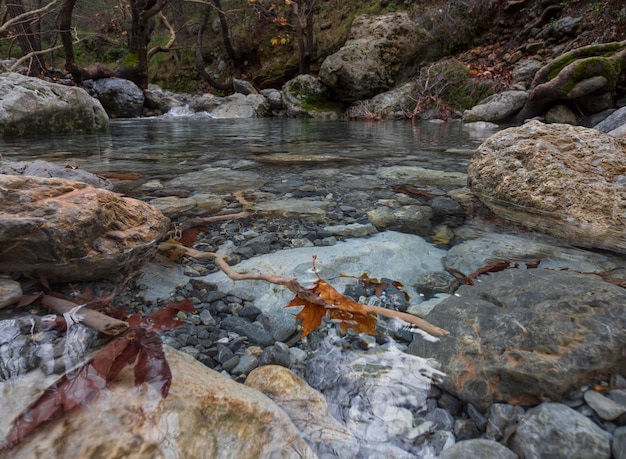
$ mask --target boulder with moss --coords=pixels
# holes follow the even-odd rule
[[[530,96],[524,107],[516,117],[516,121],[520,122],[543,114],[548,108],[559,100],[578,101],[589,96],[599,97],[611,93],[615,90],[620,78],[626,68],[626,40],[624,41],[590,45],[575,49],[560,56],[541,68],[536,74],[531,85]]]
[[[331,98],[328,88],[317,78],[311,75],[300,75],[285,84],[282,89],[282,100],[287,116],[292,117],[302,117],[325,118],[333,119],[341,117],[343,113],[344,105]]]
[[[420,63],[419,54],[425,50],[428,39],[428,33],[417,25],[406,12],[395,12],[380,16],[361,15],[353,22],[349,38],[340,50],[323,60],[319,73],[321,80],[335,92],[341,101],[352,102],[369,98],[392,87],[393,85],[414,74]]]

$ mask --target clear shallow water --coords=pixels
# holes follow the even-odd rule
[[[414,125],[406,121],[370,122],[272,118],[256,119],[160,118],[112,120],[108,132],[99,134],[81,134],[0,140],[0,151],[6,160],[26,160],[41,159],[63,165],[77,166],[88,171],[103,175],[114,173],[139,173],[145,178],[169,179],[181,174],[217,165],[224,161],[253,161],[250,167],[275,178],[276,172],[288,175],[298,172],[298,168],[267,164],[263,159],[272,154],[287,154],[305,157],[331,155],[347,160],[346,165],[353,168],[358,160],[359,169],[410,162],[414,165],[441,170],[465,172],[471,150],[476,148],[485,138],[494,133],[494,129],[470,127],[459,122],[438,123],[422,122]]]
[[[133,191],[136,185],[154,179],[164,181],[191,172],[214,166],[252,170],[274,182],[300,178],[304,170],[314,168],[321,171],[313,176],[325,181],[325,187],[331,191],[337,184],[337,172],[348,172],[357,177],[375,172],[379,166],[408,165],[447,171],[465,172],[472,152],[484,139],[496,131],[489,129],[479,129],[458,123],[421,123],[414,125],[406,121],[383,122],[358,122],[288,119],[255,119],[254,120],[166,118],[113,120],[107,133],[40,137],[25,139],[0,139],[0,150],[5,160],[20,161],[43,159],[63,166],[69,165],[102,175],[133,173],[142,176],[121,185],[119,180],[114,181],[118,190]],[[337,416],[347,424],[353,423],[358,438],[366,437],[383,445],[392,439],[399,445],[411,441],[415,432],[393,432],[379,423],[379,418],[389,416],[395,419],[397,413],[387,412],[386,407],[396,407],[370,388],[374,387],[386,394],[389,383],[381,384],[362,378],[368,385],[364,396],[351,389],[351,397],[341,396],[336,409],[352,416]],[[428,381],[419,378],[420,371],[405,368],[408,357],[398,353],[401,363],[386,355],[384,360],[392,369],[412,372],[416,378],[415,389],[421,391],[411,397],[425,397]],[[320,159],[319,163],[293,162],[286,163],[267,161],[273,155]],[[422,408],[422,399],[407,403],[404,399],[395,401],[416,411]],[[363,397],[371,397],[362,411],[359,402]],[[17,361],[17,356],[8,356],[9,360]]]

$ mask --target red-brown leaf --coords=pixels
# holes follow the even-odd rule
[[[376,334],[376,316],[368,313],[361,304],[341,294],[326,282],[320,279],[316,283],[310,290],[314,292],[322,301],[325,304],[317,304],[296,296],[286,307],[303,305],[304,307],[296,317],[298,320],[302,320],[303,337],[307,335],[321,324],[322,319],[327,313],[331,320],[339,325],[345,330],[351,328],[358,332],[362,332],[374,335]]]

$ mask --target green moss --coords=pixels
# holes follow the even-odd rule
[[[590,57],[582,60],[574,69],[572,73],[572,77],[567,81],[563,87],[562,94],[568,94],[574,88],[576,84],[586,79],[597,76],[603,76],[608,80],[607,87],[614,88],[617,83],[621,69],[619,62],[610,60],[603,57]]]
[[[303,109],[309,112],[336,112],[341,113],[345,110],[345,106],[341,102],[333,101],[321,97],[310,96],[304,97],[301,101],[301,105]]]
[[[624,45],[617,43],[608,43],[588,46],[565,54],[550,63],[550,70],[547,76],[546,82],[554,78],[566,67],[575,61],[580,59],[604,57],[609,57],[624,49]]]

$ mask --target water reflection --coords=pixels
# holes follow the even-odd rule
[[[361,161],[372,166],[380,165],[381,161],[410,159],[440,170],[464,171],[468,160],[445,151],[451,148],[475,149],[485,137],[495,132],[492,128],[473,128],[458,122],[439,123],[425,122],[414,124],[403,121],[375,122],[349,122],[332,120],[268,119],[217,119],[176,117],[175,116],[142,119],[112,120],[108,133],[64,135],[31,138],[0,139],[0,148],[5,159],[12,160],[42,159],[57,163],[73,165],[100,174],[115,172],[134,172],[166,178],[206,167],[217,161],[239,159],[253,160],[269,153],[284,153],[299,155],[336,155]],[[258,165],[259,170],[270,172],[270,167]]]

